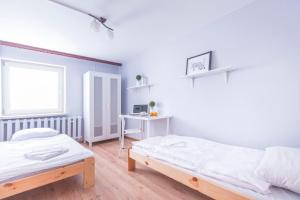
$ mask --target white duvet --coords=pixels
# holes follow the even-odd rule
[[[196,173],[207,176],[238,187],[261,194],[263,196],[267,196],[266,194],[274,193],[274,189],[270,189],[270,184],[262,180],[254,174],[255,170],[263,156],[264,152],[265,151],[222,144],[198,138],[172,135],[162,137],[159,136],[136,142],[133,142],[133,150],[141,151],[148,155],[168,162]]]
[[[61,134],[56,136],[45,138],[38,138],[21,141],[7,142],[0,142],[0,183],[18,178],[23,177],[45,170],[62,166],[77,162],[89,157],[93,156],[93,153],[72,139],[68,136],[64,134]],[[32,153],[36,149],[42,149],[46,147],[48,148],[52,146],[53,147],[62,147],[69,150],[66,152],[48,159],[46,160],[33,160],[25,158],[25,154]]]

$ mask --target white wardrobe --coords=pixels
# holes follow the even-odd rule
[[[97,72],[92,72],[90,71],[84,74],[84,79],[83,83],[84,93],[83,104],[84,102],[84,140],[91,146],[93,142],[101,141],[118,137],[121,131],[121,126],[120,121],[118,118],[121,113],[121,76],[117,74],[112,74]]]

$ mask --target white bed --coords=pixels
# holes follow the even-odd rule
[[[202,177],[239,193],[249,196],[254,199],[269,200],[300,200],[300,195],[281,188],[270,187],[265,183],[260,181],[254,174],[254,169],[262,157],[264,152],[260,150],[239,147],[221,144],[198,138],[187,137],[170,135],[165,137],[154,137],[143,141],[133,142],[132,152],[135,152],[141,155],[149,156],[166,162],[181,168],[194,176]],[[248,181],[261,188],[268,186],[269,189],[264,194],[254,191],[251,187],[249,187]],[[234,180],[241,179],[242,181],[238,182]]]
[[[4,142],[0,142],[0,183],[2,183],[29,176],[46,170],[68,165],[74,163],[81,161],[85,159],[93,156],[93,153],[66,135],[64,134],[60,134],[52,137],[42,138],[37,138],[20,141]],[[35,149],[44,148],[46,147],[63,147],[68,149],[68,152],[58,156],[45,161],[31,160],[24,157],[24,154],[30,152]]]

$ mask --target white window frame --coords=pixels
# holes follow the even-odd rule
[[[0,118],[22,118],[33,117],[54,116],[59,116],[66,115],[66,68],[65,66],[49,64],[45,63],[36,62],[21,60],[6,58],[0,58],[0,92],[1,96],[0,101],[0,107],[1,111]],[[23,64],[28,65],[32,64],[32,66],[27,66],[23,68],[28,68],[37,69],[42,66],[45,70],[48,66],[48,71],[55,71],[59,72],[63,71],[60,78],[60,85],[59,98],[60,96],[59,105],[59,109],[53,109],[35,110],[32,112],[17,110],[18,111],[10,110],[9,101],[7,96],[5,96],[9,91],[7,80],[4,76],[5,72],[5,62],[15,62]]]

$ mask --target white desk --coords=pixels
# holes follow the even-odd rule
[[[166,122],[166,134],[169,134],[169,132],[170,118],[173,116],[168,116],[160,115],[156,117],[145,116],[135,115],[121,115],[119,116],[121,119],[121,127],[122,131],[121,133],[123,134],[125,130],[125,119],[129,119],[142,121],[141,122],[141,127],[143,131],[144,132],[145,132],[144,129],[145,123],[146,125],[146,136],[147,138],[150,137],[150,122],[156,120],[165,120]]]

